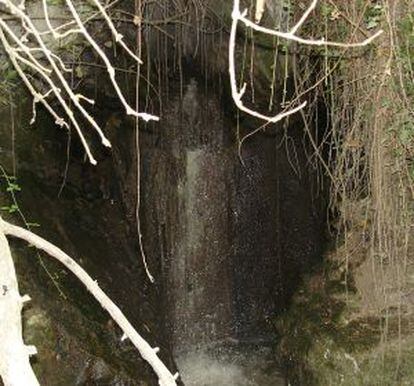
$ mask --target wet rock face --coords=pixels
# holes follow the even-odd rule
[[[234,306],[237,337],[242,340],[269,340],[273,330],[268,321],[284,311],[289,304],[290,298],[300,282],[302,274],[321,258],[324,244],[323,233],[324,194],[320,192],[318,197],[316,174],[307,163],[300,127],[290,127],[287,140],[278,133],[274,136],[258,135],[245,144],[242,151],[242,164],[236,164],[233,176],[235,180],[234,221],[234,247],[233,262]]]
[[[316,178],[304,155],[301,127],[290,127],[288,143],[275,133],[258,133],[243,144],[240,161],[235,137],[236,127],[231,103],[213,91],[199,75],[190,73],[182,85],[174,81],[164,102],[161,121],[156,126],[144,127],[141,134],[142,188],[141,216],[146,250],[150,268],[156,279],[156,285],[149,286],[138,251],[135,224],[136,182],[134,136],[133,126],[116,111],[101,111],[101,119],[113,143],[113,153],[98,152],[99,164],[94,168],[84,163],[75,138],[72,145],[68,174],[65,178],[66,137],[46,119],[33,129],[24,125],[26,113],[22,114],[16,126],[16,147],[11,143],[10,117],[1,121],[1,163],[10,171],[15,165],[22,190],[17,196],[30,222],[40,222],[39,233],[53,241],[77,258],[109,293],[151,342],[162,346],[163,360],[170,361],[171,345],[175,353],[186,352],[193,348],[223,342],[268,340],[272,330],[266,319],[285,309],[302,273],[318,255],[321,245],[323,202],[316,194]],[[28,335],[27,339],[40,348],[37,369],[43,382],[61,376],[63,384],[129,384],[130,380],[151,384],[156,381],[152,372],[129,345],[119,343],[120,333],[79,284],[56,265],[45,263],[71,303],[67,305],[40,263],[19,246],[15,255],[22,256],[19,262],[22,288],[33,297],[33,314],[28,314],[28,330],[50,332],[48,338],[41,334]],[[61,183],[65,179],[65,187],[59,196]],[[245,133],[252,127],[242,127]]]
[[[178,352],[230,340],[268,340],[272,330],[266,320],[286,308],[290,296],[300,281],[300,276],[318,256],[321,249],[323,198],[315,195],[316,178],[308,164],[304,152],[300,127],[290,130],[289,145],[278,135],[257,134],[244,144],[239,160],[231,109],[226,111],[226,103],[219,95],[205,89],[204,84],[196,76],[187,78],[183,86],[184,93],[181,101],[179,84],[172,86],[162,114],[167,118],[161,121],[158,133],[145,136],[143,148],[144,172],[142,183],[143,191],[143,216],[149,256],[159,256],[166,326],[170,332],[174,351]]]
[[[231,219],[228,212],[230,208],[229,197],[230,176],[223,166],[229,164],[229,154],[222,152],[211,152],[207,147],[187,151],[185,155],[186,160],[185,178],[178,187],[183,219],[180,237],[177,241],[175,258],[170,262],[171,270],[168,274],[168,280],[171,286],[173,296],[171,300],[174,305],[172,311],[174,339],[177,348],[189,345],[206,344],[216,340],[221,340],[232,335],[232,283],[229,267],[232,258],[231,247],[231,238],[227,232],[232,228]]]
[[[145,173],[142,185],[144,190],[144,216],[147,234],[158,235],[149,243],[150,255],[160,257],[165,307],[167,311],[165,316],[166,324],[171,332],[172,344],[177,351],[196,345],[206,344],[232,336],[232,299],[233,293],[231,275],[232,249],[232,179],[234,155],[230,146],[231,130],[225,131],[225,118],[218,100],[205,91],[196,78],[190,78],[184,86],[185,91],[181,102],[178,88],[163,112],[167,118],[159,129],[160,139],[155,143],[147,142],[144,146]]]
[[[280,278],[283,274],[280,250],[280,241],[277,236],[279,222],[278,203],[278,192],[279,187],[277,156],[274,139],[264,137],[259,135],[242,148],[242,163],[235,164],[234,225],[233,277],[234,283],[234,307],[237,335],[238,339],[260,339],[266,336],[265,320],[273,315],[280,299],[278,291],[282,287]]]

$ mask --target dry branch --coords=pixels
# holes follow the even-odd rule
[[[24,302],[31,299],[27,296],[21,296],[19,292],[15,269],[8,242],[3,230],[0,226],[0,376],[5,386],[38,386],[39,384],[33,371],[30,364],[29,357],[37,352],[33,346],[26,346],[23,341],[21,313]]]
[[[98,301],[104,309],[108,312],[124,333],[124,336],[130,339],[133,345],[137,348],[141,355],[151,366],[158,377],[160,386],[171,386],[176,385],[176,381],[178,374],[173,375],[164,364],[157,355],[159,348],[152,348],[138,333],[127,319],[119,308],[104,292],[99,286],[80,265],[76,263],[73,259],[57,247],[44,239],[25,229],[11,224],[5,221],[0,218],[0,235],[4,234],[22,239],[39,249],[43,250],[61,263],[75,275],[86,287]],[[1,345],[6,346],[6,350],[14,350],[13,346],[13,342],[3,345],[3,340]],[[20,383],[19,386],[26,385],[26,383]],[[9,384],[18,386],[17,383]],[[20,317],[20,308],[19,310],[19,319]],[[28,386],[32,385],[33,383],[28,384]]]
[[[236,79],[235,55],[236,37],[238,23],[241,22],[252,29],[265,34],[307,45],[322,46],[330,46],[346,48],[361,47],[366,46],[383,33],[382,29],[370,37],[361,42],[351,43],[347,43],[327,41],[323,39],[307,39],[297,36],[296,33],[305,22],[316,7],[318,0],[312,0],[312,1],[299,20],[289,32],[283,32],[258,25],[264,11],[265,2],[261,0],[256,0],[256,16],[255,14],[256,23],[247,18],[248,10],[240,11],[240,0],[233,0],[232,23],[229,42],[229,70],[232,98],[237,107],[248,114],[268,122],[275,123],[286,117],[299,111],[306,106],[306,101],[296,107],[289,109],[274,116],[267,116],[245,106],[242,101],[242,98],[245,93],[247,85],[246,82],[242,85],[239,92]]]
[[[36,103],[42,103],[55,120],[56,124],[68,128],[70,124],[75,128],[90,162],[96,165],[96,161],[84,136],[78,115],[83,116],[94,129],[99,136],[103,145],[110,148],[111,144],[94,118],[81,103],[95,104],[93,100],[83,95],[75,94],[63,73],[72,71],[65,67],[61,58],[54,50],[54,45],[58,40],[71,35],[77,35],[84,38],[92,49],[96,52],[103,62],[110,80],[119,99],[127,114],[145,120],[159,120],[156,116],[142,112],[138,112],[129,105],[117,81],[115,68],[97,41],[90,34],[71,0],[65,0],[65,5],[69,9],[76,28],[72,28],[72,23],[66,23],[62,26],[52,27],[47,1],[42,0],[42,7],[47,31],[40,31],[33,22],[26,8],[24,0],[19,5],[11,0],[0,0],[1,5],[20,22],[19,28],[11,28],[5,19],[0,17],[0,34],[1,42],[17,72],[33,96],[33,124],[36,114]],[[142,61],[127,47],[123,40],[123,36],[117,31],[104,6],[97,0],[93,0],[93,4],[111,32],[115,40],[139,65]],[[50,96],[55,97],[65,113],[65,118],[58,115],[50,102],[45,99]],[[36,84],[33,80],[33,75],[41,80]],[[32,54],[37,53],[37,58]]]

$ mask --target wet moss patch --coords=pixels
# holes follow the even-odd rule
[[[327,270],[325,265],[320,271],[326,273],[316,273],[304,282],[300,291],[296,294],[288,311],[275,321],[275,325],[280,338],[276,351],[292,385],[402,385],[411,385],[414,378],[414,335],[409,320],[409,316],[403,317],[397,313],[389,312],[379,316],[356,314],[359,300],[357,291],[347,289],[337,277],[341,275],[332,266]]]

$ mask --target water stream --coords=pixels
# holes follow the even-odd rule
[[[170,261],[168,271],[170,304],[169,319],[175,357],[185,386],[275,386],[284,384],[271,349],[267,345],[272,342],[270,337],[265,341],[266,329],[263,325],[266,311],[271,313],[269,306],[275,299],[272,295],[272,279],[277,268],[276,239],[267,236],[275,226],[276,218],[274,207],[269,199],[261,199],[272,194],[272,184],[258,184],[269,169],[265,156],[257,156],[247,160],[245,171],[236,173],[234,167],[238,163],[233,160],[230,152],[214,151],[204,148],[187,151],[185,178],[179,186],[182,228],[177,243],[176,258]],[[241,194],[234,195],[233,189],[239,189]],[[221,166],[230,164],[233,168],[225,168]]]
[[[161,256],[160,268],[163,279],[163,313],[173,353],[186,385],[275,386],[284,383],[269,345],[276,344],[274,327],[269,322],[285,310],[303,272],[312,259],[317,256],[320,243],[320,215],[313,191],[317,177],[309,167],[303,148],[303,134],[300,128],[289,128],[289,141],[284,142],[282,133],[257,134],[243,145],[241,162],[232,134],[235,129],[218,96],[200,86],[195,78],[191,78],[183,85],[184,95],[171,93],[168,102],[164,107],[164,115],[168,117],[168,125],[159,132],[159,141],[149,136],[143,151],[143,168],[146,172],[142,185],[143,193],[145,228],[148,235],[155,235],[150,256]]]
[[[181,376],[186,386],[281,386],[285,385],[284,379],[275,364],[275,359],[270,348],[262,345],[237,345],[221,345],[208,349],[201,349],[187,352],[182,354],[177,357],[177,363],[181,372]]]

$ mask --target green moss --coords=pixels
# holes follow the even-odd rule
[[[334,342],[325,339],[317,341],[312,349],[308,354],[308,365],[314,370],[313,374],[318,385],[333,385],[337,384],[353,386],[362,385],[379,385],[383,386],[390,385],[411,385],[414,378],[414,337],[411,337],[399,343],[396,341],[391,344],[387,344],[387,348],[382,350],[378,345],[368,350],[351,352],[346,350],[341,346]]]
[[[398,385],[411,385],[414,378],[414,335],[401,335],[401,330],[410,331],[407,319],[402,321],[397,314],[388,316],[387,320],[384,316],[370,316],[358,317],[352,316],[353,310],[358,304],[358,295],[346,290],[341,281],[327,277],[321,274],[317,274],[305,281],[302,288],[294,298],[290,310],[275,323],[280,339],[277,350],[292,385]],[[336,276],[330,271],[325,268],[325,272],[330,272],[330,276]],[[382,343],[385,338],[388,340],[386,344]],[[315,290],[315,281],[318,285]]]

